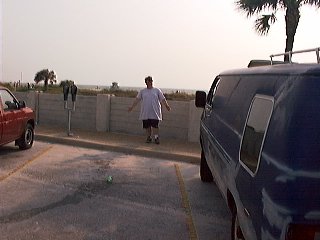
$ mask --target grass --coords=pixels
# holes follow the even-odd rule
[[[138,91],[134,90],[123,90],[120,88],[116,89],[112,89],[112,87],[109,88],[102,89],[100,90],[82,89],[78,89],[78,95],[92,96],[96,96],[98,94],[109,94],[113,95],[117,97],[125,97],[134,98],[138,95]],[[191,94],[184,92],[173,92],[171,93],[166,93],[164,94],[167,100],[182,101],[187,101],[194,100],[195,98],[195,94]],[[36,84],[34,88],[30,89],[29,90],[27,86],[21,86],[16,88],[16,91],[14,88],[10,83],[0,83],[0,85],[6,87],[12,91],[26,92],[27,91],[43,91],[43,86],[37,85]],[[58,85],[49,85],[47,90],[46,93],[51,94],[62,94],[62,87]]]

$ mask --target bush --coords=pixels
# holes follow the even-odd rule
[[[109,87],[111,88],[99,89],[79,89],[78,87],[78,95],[92,96],[96,96],[98,94],[109,94],[113,95],[117,97],[126,97],[135,98],[139,92],[135,90],[123,90],[120,88],[113,88]],[[185,92],[180,92],[176,91],[178,92],[166,93],[164,94],[167,100],[182,101],[187,101],[194,100],[195,96],[194,94],[190,94]],[[48,89],[47,89],[46,93],[51,94],[62,94],[63,90],[62,91],[62,86],[57,85],[53,84],[55,85],[48,85]],[[35,91],[41,91],[43,90],[43,86],[39,85],[35,85],[33,89],[28,89],[27,86],[22,86],[16,89],[16,91],[26,91],[30,90]],[[1,85],[3,85],[7,87],[12,90],[13,90],[13,86],[12,86],[8,83],[3,84],[2,82]]]
[[[195,94],[191,94],[184,92],[171,92],[173,93],[168,93],[164,94],[167,100],[185,101],[187,101],[194,100],[195,98]]]
[[[0,86],[5,87],[12,91],[13,91],[14,88],[13,87],[10,83],[4,83],[0,82]]]

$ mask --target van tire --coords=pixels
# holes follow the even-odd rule
[[[213,178],[212,173],[208,166],[203,150],[201,152],[200,172],[200,177],[202,182],[213,182]]]
[[[19,149],[23,150],[30,149],[32,147],[34,140],[34,130],[33,126],[29,123],[28,123],[21,137],[17,140],[16,141],[16,145],[20,146],[19,147]]]

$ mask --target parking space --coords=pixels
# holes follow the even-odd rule
[[[0,147],[0,181],[4,180],[6,178],[12,174],[16,172],[32,161],[40,155],[45,153],[47,151],[52,147],[51,145],[37,144],[32,148],[28,150],[24,151],[19,150],[17,146],[14,145],[14,143],[11,143]]]
[[[198,166],[190,164],[118,153],[82,148],[36,142],[35,146],[27,151],[20,151],[12,145],[3,146],[0,150],[1,159],[0,164],[0,225],[1,239],[177,239],[229,239],[230,233],[230,214],[218,190],[214,184],[205,184],[200,181]]]

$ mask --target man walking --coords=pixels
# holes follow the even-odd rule
[[[159,123],[162,119],[161,103],[166,107],[169,112],[171,109],[166,100],[161,90],[158,88],[153,87],[153,80],[151,76],[145,77],[145,83],[147,87],[139,91],[139,92],[131,107],[129,107],[128,111],[131,112],[136,105],[141,101],[141,108],[140,113],[139,120],[142,120],[143,128],[146,129],[146,133],[147,137],[146,142],[151,144],[152,140],[152,133],[154,136],[154,140],[156,144],[160,144],[159,135]]]

